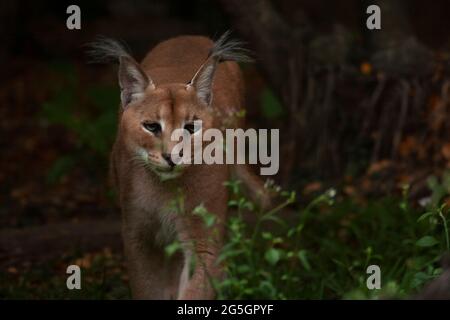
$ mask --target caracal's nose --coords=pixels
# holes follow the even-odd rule
[[[176,164],[172,161],[171,154],[165,153],[163,153],[162,156],[165,161],[169,164],[169,166],[173,168],[175,165]]]

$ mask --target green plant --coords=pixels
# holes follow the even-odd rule
[[[64,128],[68,133],[74,137],[74,144],[70,153],[62,155],[56,159],[48,171],[47,178],[48,182],[53,183],[72,170],[77,165],[83,166],[93,174],[97,172],[96,168],[104,168],[115,134],[117,118],[117,107],[119,103],[119,92],[115,86],[105,85],[92,85],[88,88],[83,87],[75,69],[71,64],[60,63],[53,67],[63,79],[60,83],[55,84],[55,93],[49,100],[42,105],[40,114],[41,122],[46,126],[59,126]]]
[[[445,227],[444,237],[448,240],[448,231],[443,219],[443,208],[421,216],[420,211],[411,206],[408,200],[408,188],[404,187],[402,199],[385,198],[363,204],[336,195],[336,191],[332,189],[314,199],[303,209],[295,209],[295,194],[277,191],[286,199],[278,206],[269,212],[262,212],[252,203],[240,195],[238,182],[230,182],[228,185],[234,197],[229,204],[237,213],[229,219],[228,230],[230,235],[219,259],[226,271],[227,279],[215,283],[219,299],[356,299],[401,298],[414,295],[423,285],[441,273],[438,262],[447,245],[435,227],[424,226],[423,220],[440,218]],[[366,269],[371,264],[379,265],[382,272],[382,290],[369,290],[366,285],[367,276]],[[243,215],[243,211],[256,215],[256,222],[249,223]]]

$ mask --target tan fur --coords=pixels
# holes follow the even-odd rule
[[[142,70],[151,80],[154,85],[146,88],[142,98],[132,102],[119,115],[118,133],[111,156],[111,172],[118,190],[123,219],[123,238],[126,257],[128,261],[130,282],[133,297],[140,299],[214,299],[214,292],[209,279],[222,277],[222,271],[215,261],[223,243],[227,208],[228,192],[224,184],[230,177],[230,165],[190,165],[184,167],[179,177],[164,181],[148,168],[135,163],[136,150],[147,150],[151,162],[165,168],[161,153],[170,153],[174,143],[170,141],[170,133],[185,121],[197,118],[203,120],[203,129],[236,127],[240,125],[234,113],[243,108],[243,79],[238,65],[231,61],[219,63],[214,76],[212,106],[206,106],[198,101],[195,91],[185,87],[206,59],[213,43],[210,39],[198,36],[182,36],[161,43],[149,52],[140,65]],[[206,228],[201,218],[192,214],[192,209],[201,204],[217,217],[217,228]],[[153,137],[141,127],[144,120],[161,121],[165,127],[159,138]],[[177,239],[183,244],[183,250],[169,258],[163,248]],[[253,188],[261,187],[262,183],[245,169],[240,169]],[[170,208],[171,201],[180,197],[184,199],[184,212],[180,213]],[[190,277],[189,266],[192,256],[196,256],[196,266]]]

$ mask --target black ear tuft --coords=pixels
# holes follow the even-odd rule
[[[243,43],[241,41],[228,39],[231,32],[227,31],[215,42],[209,54],[208,58],[197,71],[188,85],[194,87],[197,93],[198,99],[207,105],[210,105],[212,100],[212,84],[217,64],[221,61],[225,61],[250,62],[254,60],[249,57],[250,52],[242,47]]]
[[[215,42],[210,52],[210,56],[215,57],[217,60],[222,61],[250,62],[252,62],[255,60],[250,56],[252,52],[244,47],[245,43],[239,40],[234,39],[230,39],[231,30],[228,30]]]
[[[114,62],[119,63],[121,57],[125,56],[128,57],[132,57],[125,43],[119,41],[114,39],[102,36],[98,36],[94,41],[86,44],[85,47],[87,48],[86,53],[90,62],[93,63],[107,63]]]
[[[122,107],[125,108],[128,104],[142,96],[145,90],[149,85],[154,87],[153,83],[130,54],[123,43],[113,39],[104,37],[98,37],[95,41],[87,44],[88,49],[87,53],[90,58],[91,62],[117,62],[120,64],[119,69],[119,83],[121,90],[121,97]]]

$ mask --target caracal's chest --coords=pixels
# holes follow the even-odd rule
[[[130,221],[135,228],[139,229],[141,234],[148,240],[153,241],[157,244],[162,245],[166,245],[172,243],[176,238],[176,225],[180,212],[177,212],[179,207],[179,202],[173,192],[166,190],[163,186],[152,183],[143,179],[134,179],[124,210],[124,214],[127,215],[126,220]]]

